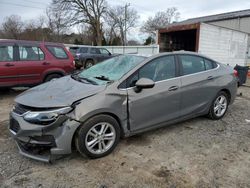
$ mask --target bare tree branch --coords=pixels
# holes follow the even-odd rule
[[[125,19],[125,10],[123,6],[117,6],[115,7],[109,8],[108,13],[107,11],[106,22],[108,19],[108,24],[111,24],[112,27],[109,28],[112,29],[112,32],[116,32],[116,34],[119,30],[119,35],[122,41],[121,41],[123,46],[125,43],[125,33],[131,28],[135,26],[139,18],[138,14],[136,10],[132,8],[128,8],[127,11],[127,15]],[[126,23],[126,28],[125,25],[125,21]]]
[[[54,5],[59,9],[63,10],[64,12],[64,16],[67,16],[68,20],[70,20],[72,25],[73,25],[81,23],[87,24],[91,27],[93,32],[95,36],[95,42],[98,46],[102,44],[103,33],[102,28],[102,23],[101,19],[102,19],[105,12],[106,12],[107,4],[105,0],[53,0],[53,5]]]
[[[149,17],[148,19],[141,28],[141,31],[147,33],[154,36],[155,35],[155,31],[161,28],[163,28],[165,27],[174,21],[177,21],[179,18],[180,14],[177,9],[178,8],[173,7],[171,8],[169,8],[165,11],[161,12],[157,12],[154,17]]]

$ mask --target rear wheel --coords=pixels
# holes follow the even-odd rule
[[[111,153],[114,149],[118,143],[120,138],[120,127],[118,123],[113,117],[106,115],[99,115],[90,119],[83,124],[78,130],[76,134],[75,140],[75,144],[77,149],[80,153],[81,155],[90,157],[91,158],[98,158],[103,157]]]
[[[0,90],[1,94],[3,91],[3,93],[8,92],[12,89],[9,87],[4,87],[0,88]]]
[[[49,75],[45,78],[44,82],[48,82],[59,78],[63,76],[59,74],[51,74]]]
[[[85,69],[92,67],[94,65],[94,61],[92,60],[87,60],[85,64],[84,68],[87,68]]]
[[[228,96],[225,92],[221,91],[222,92],[219,92],[213,101],[212,105],[211,105],[209,113],[209,117],[214,120],[222,119],[225,114],[228,108],[229,100],[228,101]]]

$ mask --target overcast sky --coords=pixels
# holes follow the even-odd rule
[[[163,11],[169,7],[177,7],[180,13],[181,20],[187,19],[189,18],[202,16],[221,13],[246,9],[250,9],[250,0],[149,0],[107,0],[109,4],[114,5],[125,5],[126,3],[130,3],[130,6],[136,9],[139,14],[141,19],[139,24],[141,24],[146,20],[148,16],[152,16],[158,11]],[[20,15],[24,21],[25,20],[34,19],[40,15],[45,14],[45,10],[47,5],[52,1],[50,0],[4,0],[0,0],[0,23],[4,21],[4,17],[14,14]]]

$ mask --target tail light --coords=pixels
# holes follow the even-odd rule
[[[238,74],[238,71],[236,70],[234,70],[234,76],[236,77],[240,76]]]

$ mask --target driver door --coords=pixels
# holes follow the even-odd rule
[[[127,86],[129,115],[129,119],[130,123],[131,131],[135,131],[151,127],[178,118],[180,114],[180,90],[181,82],[179,77],[177,77],[177,64],[173,55],[168,55],[153,60],[142,67],[133,75],[127,80]],[[141,78],[147,78],[151,79],[155,82],[155,86],[150,89],[143,89],[142,91],[138,92],[135,91],[135,82]]]

